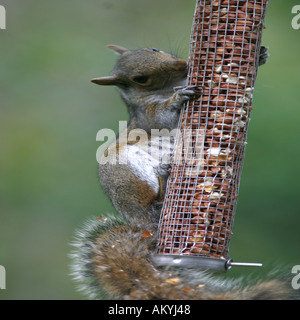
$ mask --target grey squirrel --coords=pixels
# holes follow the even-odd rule
[[[117,211],[136,226],[153,229],[157,226],[164,194],[165,185],[168,175],[168,165],[162,161],[162,157],[169,157],[165,152],[172,152],[172,139],[170,131],[177,128],[180,112],[184,102],[201,93],[197,87],[185,87],[185,83],[188,69],[186,61],[156,49],[141,49],[132,51],[111,44],[109,48],[120,54],[120,58],[112,72],[111,76],[93,79],[92,82],[101,85],[114,85],[118,88],[130,114],[130,121],[125,131],[120,132],[118,139],[111,144],[103,157],[103,164],[99,164],[99,174],[102,187],[111,200]],[[135,140],[135,136],[140,129],[147,134],[140,137],[137,144]],[[161,143],[163,133],[170,141],[169,145]],[[153,129],[162,130],[159,135],[153,135]],[[130,140],[130,133],[134,133],[134,142]],[[125,164],[120,164],[120,160],[124,160]],[[154,224],[150,228],[149,223]],[[117,160],[115,164],[114,156]]]
[[[78,281],[79,287],[87,293],[90,298],[101,299],[261,299],[283,299],[291,297],[293,291],[285,280],[270,280],[244,288],[238,281],[222,280],[211,276],[205,271],[186,269],[173,270],[166,268],[158,268],[153,265],[150,258],[156,247],[156,233],[169,170],[168,164],[161,160],[165,157],[169,157],[172,152],[173,140],[170,136],[170,131],[177,128],[180,112],[185,102],[201,94],[201,88],[186,86],[188,66],[186,61],[159,50],[146,48],[132,51],[119,46],[112,45],[107,46],[120,55],[117,63],[110,76],[92,79],[92,82],[101,85],[113,85],[117,87],[128,108],[130,119],[128,126],[106,150],[99,165],[99,174],[101,185],[121,217],[109,215],[88,222],[78,233],[74,244],[73,263],[72,267],[74,279]],[[268,55],[265,46],[261,48],[260,65],[264,63]],[[139,128],[148,134],[137,137]],[[161,146],[165,133],[168,146]],[[159,134],[153,136],[153,129],[159,130]],[[153,147],[156,151],[155,157],[150,151]],[[134,139],[130,138],[132,131]]]

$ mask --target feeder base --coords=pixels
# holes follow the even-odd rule
[[[160,267],[166,266],[169,267],[192,268],[221,271],[227,271],[228,267],[228,260],[224,259],[211,258],[205,257],[186,256],[178,255],[153,255],[151,259],[155,266]]]
[[[200,257],[193,256],[171,255],[152,255],[151,259],[154,265],[158,267],[171,267],[188,268],[209,270],[216,271],[221,271],[225,272],[233,266],[256,267],[262,267],[261,263],[236,262],[234,262],[230,259],[226,260],[225,258],[216,259],[218,258]]]

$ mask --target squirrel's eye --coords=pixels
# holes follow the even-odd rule
[[[144,76],[136,76],[138,77],[134,77],[133,80],[135,82],[140,84],[144,84],[147,83],[147,82],[149,78],[150,77]]]
[[[155,48],[151,48],[149,49],[155,52],[159,52],[159,50]]]

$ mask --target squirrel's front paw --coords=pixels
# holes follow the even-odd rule
[[[160,176],[169,176],[169,175],[171,171],[171,164],[169,163],[160,163],[157,170],[158,170],[159,177]]]
[[[194,99],[198,97],[202,94],[202,88],[201,88],[197,86],[180,86],[178,87],[174,87],[175,92],[172,98],[172,108],[176,110],[180,110],[183,106],[186,101]]]
[[[202,94],[202,90],[200,87],[196,86],[182,86],[180,87],[175,87],[174,90],[178,96],[178,98],[182,100],[182,101],[186,101],[192,99],[194,99],[198,97]]]

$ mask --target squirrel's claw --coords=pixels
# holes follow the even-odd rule
[[[268,47],[262,46],[261,45],[259,56],[259,60],[258,65],[260,66],[266,63],[269,56],[270,56],[268,52]]]
[[[202,94],[202,90],[200,87],[196,86],[181,86],[177,87],[174,87],[174,91],[179,95],[181,99],[185,100],[189,100],[200,96]]]

